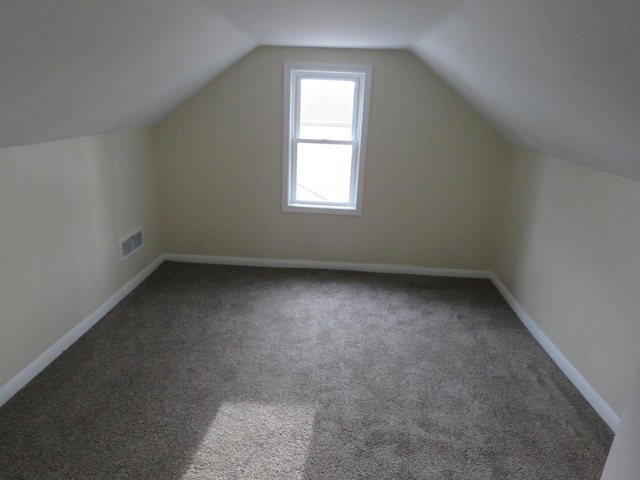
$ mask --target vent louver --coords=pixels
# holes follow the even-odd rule
[[[140,248],[142,247],[143,243],[143,233],[141,228],[131,234],[124,237],[119,241],[120,248],[120,252],[121,262],[127,258]]]

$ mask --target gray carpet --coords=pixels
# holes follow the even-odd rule
[[[5,479],[417,479],[598,479],[612,439],[609,429],[532,338],[489,281],[481,280],[309,270],[269,269],[166,263],[64,354],[0,410],[0,478]]]

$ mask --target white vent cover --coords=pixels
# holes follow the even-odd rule
[[[134,232],[127,236],[122,238],[119,242],[120,248],[120,253],[121,261],[123,261],[131,255],[140,248],[143,244],[143,233],[141,227]]]

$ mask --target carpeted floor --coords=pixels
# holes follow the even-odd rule
[[[463,479],[598,479],[613,436],[609,429],[532,338],[489,281],[481,280],[309,270],[267,269],[166,263],[64,354],[0,410],[0,479],[19,479]]]

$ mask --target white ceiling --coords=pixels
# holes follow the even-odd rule
[[[371,48],[407,48],[440,21],[462,4],[464,0],[208,0],[211,5],[262,45]]]
[[[152,125],[223,70],[258,45],[388,48],[409,48],[447,80],[513,143],[640,181],[640,0],[173,0],[0,0],[0,147]]]
[[[414,44],[413,50],[493,122],[513,143],[595,168],[640,180],[640,0],[479,0],[467,2],[446,20]]]
[[[199,1],[176,0],[0,0],[0,146],[32,143],[145,126],[154,123],[239,58],[255,47],[256,43],[214,10],[211,5]]]

